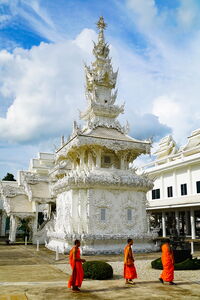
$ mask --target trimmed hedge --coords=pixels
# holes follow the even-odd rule
[[[104,280],[109,279],[113,277],[113,271],[112,266],[105,262],[101,261],[88,261],[83,264],[84,274],[84,278],[87,278],[99,280]]]
[[[200,259],[195,258],[193,259],[189,258],[179,263],[175,263],[174,268],[175,266],[175,270],[195,270],[200,269]],[[151,264],[152,268],[157,269],[163,270],[161,269],[163,269],[162,265],[161,258],[159,258],[151,262]]]
[[[175,260],[175,264],[185,261],[187,259],[192,259],[191,251],[192,250],[188,249],[175,250],[177,249],[173,250],[174,260]]]
[[[151,267],[154,269],[158,269],[162,270],[163,268],[161,260],[161,258],[160,258],[153,260],[151,263]]]

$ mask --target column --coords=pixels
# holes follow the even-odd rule
[[[37,202],[35,202],[35,213],[33,223],[33,235],[37,232],[38,228],[38,207],[39,203]]]
[[[150,219],[151,213],[148,212],[147,215],[147,232],[150,233]]]
[[[190,211],[190,215],[191,229],[191,238],[194,239],[196,238],[195,225],[195,218],[194,209],[191,209]]]
[[[1,236],[5,236],[6,232],[6,214],[4,213],[2,213],[1,226],[1,235],[0,233]]]
[[[163,237],[166,237],[166,229],[165,216],[165,212],[162,212],[162,225]]]
[[[181,215],[181,234],[184,235],[185,235],[185,224],[184,213],[182,210]]]
[[[13,243],[16,241],[16,237],[17,223],[17,217],[13,215],[11,215],[10,218],[10,225],[9,240],[12,244]]]
[[[51,217],[51,203],[48,203],[48,216],[47,216],[49,220]]]
[[[160,190],[161,194],[160,197],[161,195],[161,199],[164,199],[165,197],[164,183],[163,173],[161,176],[161,192]]]
[[[190,227],[189,220],[188,211],[185,211],[185,219],[186,231],[186,235],[189,235],[190,233]]]
[[[97,168],[101,168],[101,151],[100,148],[97,152],[96,150],[96,166]]]
[[[81,169],[84,169],[85,164],[84,161],[85,154],[85,150],[82,150],[80,154],[80,165]]]
[[[76,160],[74,158],[72,161],[72,170],[75,170],[77,166]]]
[[[174,171],[173,174],[173,180],[174,184],[173,189],[173,197],[178,197],[177,188],[177,182],[176,171]]]
[[[191,167],[188,167],[187,173],[188,177],[188,195],[193,194],[192,178],[191,173]]]
[[[123,169],[121,170],[125,169],[124,160],[125,160],[125,156],[123,155],[121,155],[120,160],[120,169]]]
[[[88,155],[88,167],[89,169],[93,169],[94,164],[93,163],[92,153],[89,152]]]
[[[179,215],[179,211],[176,210],[175,213],[175,218],[176,226],[176,230],[179,237],[180,234],[180,228]]]

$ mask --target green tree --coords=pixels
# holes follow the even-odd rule
[[[7,175],[1,180],[6,181],[16,181],[16,179],[15,179],[13,174],[9,173],[7,173]]]

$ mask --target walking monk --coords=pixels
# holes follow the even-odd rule
[[[170,240],[168,239],[167,238],[165,242],[162,246],[162,254],[161,258],[163,267],[163,270],[161,274],[159,279],[161,283],[164,283],[164,281],[169,282],[170,285],[175,285],[174,281],[173,283],[174,277],[174,259],[173,252],[170,246]]]
[[[83,270],[82,263],[85,262],[85,259],[81,259],[80,256],[80,251],[79,246],[80,248],[80,242],[79,240],[75,240],[74,244],[75,246],[70,250],[69,259],[70,264],[72,269],[72,274],[68,282],[68,288],[72,288],[72,291],[75,292],[80,292],[80,290],[79,288],[81,287],[84,276],[84,272]]]
[[[132,249],[133,241],[132,239],[128,239],[127,242],[128,243],[125,248],[124,251],[124,277],[126,280],[125,284],[134,284],[133,279],[137,278],[137,276],[136,269],[134,265],[134,261]]]

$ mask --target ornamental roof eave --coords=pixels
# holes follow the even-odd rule
[[[116,152],[127,152],[127,151],[135,153],[135,157],[141,154],[149,154],[150,152],[151,147],[151,143],[146,141],[141,141],[132,139],[131,137],[127,136],[124,135],[125,139],[123,140],[109,137],[95,136],[89,134],[87,135],[82,134],[78,134],[75,136],[70,140],[61,148],[57,150],[57,158],[61,156],[66,157],[68,153],[74,150],[84,146],[96,146],[101,148],[104,147],[110,150],[112,150]]]
[[[97,187],[103,186],[108,188],[121,189],[125,188],[125,189],[129,188],[134,190],[147,192],[149,190],[153,188],[153,181],[145,175],[139,175],[135,174],[132,170],[126,171],[128,170],[122,170],[113,168],[115,169],[96,169],[85,171],[87,170],[72,171],[66,176],[56,182],[52,185],[52,189],[55,194],[63,190],[77,188],[78,185],[80,189],[81,188],[87,188],[96,186]]]
[[[120,106],[116,105],[109,106],[108,104],[107,106],[98,104],[92,104],[92,105],[88,107],[85,111],[80,113],[80,118],[84,120],[87,120],[89,115],[92,113],[93,115],[95,112],[95,115],[105,117],[115,118],[119,116],[120,113],[124,113],[124,105]]]
[[[13,198],[17,196],[23,195],[27,195],[26,194],[25,190],[21,187],[16,185],[16,186],[11,185],[13,184],[7,184],[9,183],[3,184],[5,183],[1,182],[0,189],[0,193],[3,197],[8,198]]]

